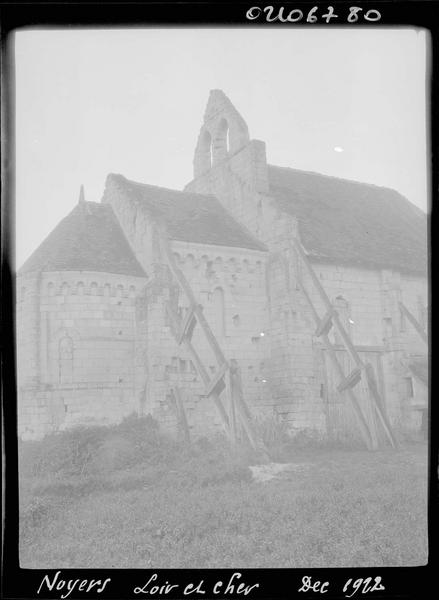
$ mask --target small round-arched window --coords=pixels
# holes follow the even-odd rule
[[[213,163],[217,163],[217,162],[226,158],[229,152],[229,125],[224,117],[219,123],[212,145],[212,157]]]

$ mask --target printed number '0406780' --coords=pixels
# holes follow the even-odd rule
[[[347,580],[343,588],[343,592],[347,598],[354,596],[358,592],[362,594],[366,594],[370,592],[382,591],[386,588],[381,584],[381,577],[378,576],[373,579],[369,577],[365,579],[360,578],[355,580],[351,578]]]

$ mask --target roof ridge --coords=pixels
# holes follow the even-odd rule
[[[306,174],[311,175],[316,175],[323,178],[349,183],[363,187],[365,186],[379,189],[383,189],[394,193],[403,198],[412,204],[405,196],[393,188],[387,186],[361,181],[356,180],[338,176],[321,173],[317,171],[306,170],[302,169],[298,169],[291,167],[268,164],[267,165],[268,168],[289,171],[296,173]],[[278,184],[273,184],[277,187],[284,187]]]
[[[124,175],[120,174],[113,173],[109,173],[107,178],[118,178],[122,179],[127,183],[135,185],[140,187],[159,190],[176,194],[181,194],[187,196],[195,196],[201,198],[212,198],[219,202],[218,198],[214,194],[210,193],[202,193],[176,189],[158,185],[145,183],[126,178]],[[223,208],[225,207],[220,203]]]

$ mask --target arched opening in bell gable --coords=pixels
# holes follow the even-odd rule
[[[226,119],[222,118],[219,123],[216,132],[215,137],[212,144],[212,155],[213,165],[225,159],[229,152],[230,148],[229,125]]]
[[[200,165],[203,172],[207,171],[211,168],[213,160],[212,153],[212,137],[209,131],[206,128],[202,134],[198,154],[198,156]]]

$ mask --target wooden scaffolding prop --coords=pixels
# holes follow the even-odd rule
[[[377,449],[380,443],[379,431],[383,432],[385,437],[392,447],[396,447],[397,443],[389,421],[384,411],[384,405],[378,388],[372,364],[363,362],[324,289],[301,245],[297,239],[293,239],[294,249],[300,261],[304,264],[314,286],[326,310],[325,314],[321,319],[313,303],[310,295],[304,286],[298,272],[297,279],[300,288],[309,305],[316,324],[316,330],[315,335],[321,338],[326,348],[329,357],[340,380],[336,390],[340,393],[346,393],[350,400],[363,438],[368,449]],[[342,344],[355,365],[355,367],[350,374],[346,375],[328,335],[332,327],[336,329],[342,341]],[[355,387],[364,376],[373,410],[372,418],[368,419],[358,397],[354,391]]]
[[[185,443],[190,443],[190,432],[186,412],[184,406],[183,391],[180,387],[176,386],[171,389],[171,394],[173,401],[174,408],[176,415],[177,420],[178,428],[183,435]]]
[[[212,398],[216,406],[226,432],[233,443],[237,442],[239,438],[239,428],[241,427],[253,448],[265,458],[269,460],[269,455],[264,443],[256,431],[242,393],[239,370],[235,361],[228,362],[219,344],[204,315],[202,306],[196,302],[196,298],[188,281],[176,262],[166,234],[161,232],[161,246],[171,273],[188,300],[189,306],[186,316],[182,319],[169,300],[166,307],[171,330],[178,345],[182,345],[188,353],[199,376],[205,387],[203,395],[207,398]],[[217,362],[216,373],[211,377],[192,341],[193,332],[197,324],[202,330],[208,343],[214,354]],[[174,396],[181,424],[186,419],[183,415],[184,408],[182,402],[180,389],[175,387],[172,391]],[[222,398],[225,394],[228,401],[228,410],[226,410]]]
[[[409,310],[402,301],[399,301],[398,305],[401,313],[403,315],[407,318],[421,338],[424,343],[428,346],[428,337],[426,332],[422,326],[419,322]]]

